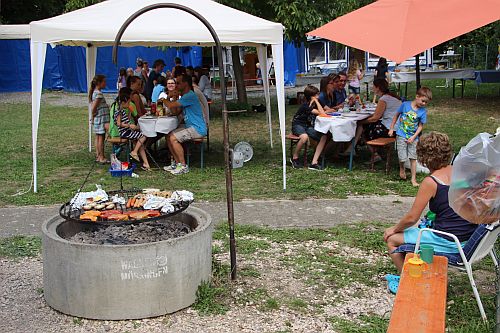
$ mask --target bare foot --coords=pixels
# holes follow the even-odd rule
[[[402,180],[406,180],[407,178],[405,170],[400,170],[400,174],[399,172],[400,177]]]
[[[412,180],[411,182],[414,187],[418,187],[419,185],[420,184],[416,181]]]

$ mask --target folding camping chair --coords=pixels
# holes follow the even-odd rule
[[[421,234],[426,231],[445,235],[453,239],[457,247],[459,253],[435,253],[435,255],[440,255],[448,258],[448,265],[466,271],[483,320],[486,320],[486,315],[474,279],[472,272],[472,264],[478,262],[483,259],[489,253],[496,268],[498,267],[498,261],[493,248],[500,232],[500,221],[489,225],[479,225],[466,244],[463,248],[455,235],[449,233],[423,227],[420,231],[415,245],[411,244],[404,244],[398,247],[394,252],[413,252],[417,253],[420,245]]]

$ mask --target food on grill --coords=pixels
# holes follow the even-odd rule
[[[148,212],[144,211],[137,211],[139,212],[134,212],[130,214],[128,214],[130,218],[137,219],[144,219],[149,217],[149,216]]]
[[[118,214],[122,214],[123,213],[119,210],[108,210],[103,212],[102,212],[100,216],[101,218],[106,219],[109,217],[109,216]]]
[[[107,210],[111,210],[115,208],[115,204],[113,203],[111,203],[107,205],[106,208]]]
[[[95,209],[100,210],[104,209],[105,207],[105,205],[103,204],[97,204],[95,207]]]
[[[146,212],[148,213],[148,217],[156,217],[161,215],[161,213],[157,210],[146,210],[143,212],[147,213]]]
[[[88,211],[83,214],[80,215],[80,220],[89,220],[95,222],[100,215],[100,212],[96,211]]]
[[[83,209],[87,211],[92,209],[92,206],[90,205],[85,205],[81,207],[83,208]]]
[[[114,221],[124,221],[129,220],[129,216],[124,214],[114,214],[107,217],[107,220]]]

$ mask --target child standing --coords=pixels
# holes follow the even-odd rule
[[[359,63],[355,60],[351,60],[348,70],[347,74],[348,78],[348,86],[349,92],[357,96],[359,96],[360,92],[360,81],[363,77],[364,75],[360,68]]]
[[[119,90],[124,87],[126,87],[127,73],[126,69],[123,66],[119,71],[119,75],[117,79],[117,90]]]
[[[110,116],[110,111],[103,94],[101,90],[106,87],[106,79],[104,75],[98,74],[93,79],[89,91],[89,103],[91,103],[91,108],[92,116],[91,120],[93,124],[94,132],[96,135],[96,161],[101,164],[110,163],[105,157],[104,150],[104,141],[106,132],[109,128]]]
[[[395,126],[397,121],[396,133],[397,137],[396,141],[400,168],[400,175],[401,179],[406,179],[406,173],[404,164],[406,160],[410,159],[411,181],[413,186],[419,186],[416,180],[416,159],[417,161],[416,148],[419,134],[422,132],[423,126],[427,121],[427,111],[425,107],[432,98],[432,91],[427,87],[421,87],[417,92],[414,100],[402,103],[391,123],[388,135],[393,136]]]

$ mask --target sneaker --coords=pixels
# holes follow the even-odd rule
[[[187,165],[183,165],[179,163],[174,170],[170,171],[173,175],[177,175],[184,174],[189,172],[189,167]]]
[[[308,169],[311,170],[319,171],[323,171],[323,169],[321,165],[317,164],[312,164],[310,165],[309,165]]]
[[[175,164],[176,163],[172,164],[168,166],[164,166],[163,168],[165,171],[169,171],[170,172],[175,169],[177,165]]]
[[[382,161],[382,157],[381,156],[377,154],[377,155],[374,156],[373,162],[376,163]]]
[[[304,167],[300,164],[300,163],[298,159],[292,159],[291,157],[290,161],[292,165],[292,167],[296,169]]]

